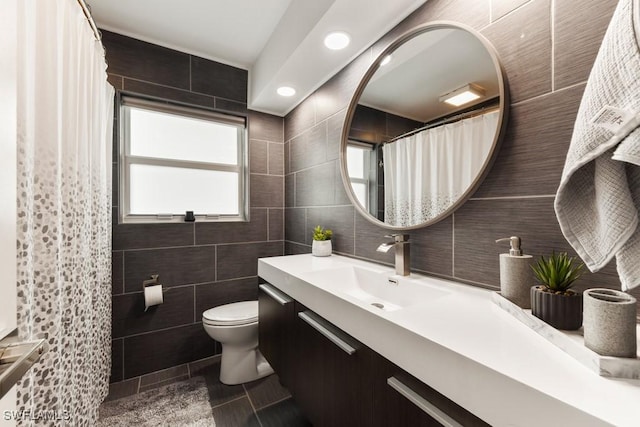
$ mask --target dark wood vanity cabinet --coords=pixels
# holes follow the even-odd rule
[[[294,326],[293,322],[295,305],[294,300],[274,287],[267,283],[259,284],[259,348],[262,354],[269,362],[285,387],[290,385],[293,373],[291,367],[295,359],[292,337],[294,333]]]
[[[314,426],[346,427],[373,426],[377,427],[462,426],[488,426],[483,421],[426,385],[298,302],[268,284],[261,284],[260,289],[259,348],[270,363],[299,406]]]
[[[372,426],[372,406],[370,377],[372,354],[371,350],[305,307],[296,302],[295,336],[296,360],[293,367],[295,378],[289,389],[303,411],[314,426]]]

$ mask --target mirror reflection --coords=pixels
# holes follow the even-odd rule
[[[420,29],[394,50],[381,56],[368,76],[357,102],[353,102],[347,120],[351,119],[347,139],[343,143],[342,160],[345,185],[358,209],[374,222],[379,221],[392,228],[412,228],[433,223],[446,216],[466,198],[477,185],[495,150],[503,120],[504,88],[501,70],[487,44],[469,30],[449,24]]]

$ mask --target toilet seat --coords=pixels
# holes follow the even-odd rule
[[[202,316],[203,323],[210,325],[227,326],[236,326],[250,324],[258,321],[258,301],[245,301],[241,302],[228,304],[212,308],[205,311]]]

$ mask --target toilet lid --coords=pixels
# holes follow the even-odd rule
[[[253,301],[246,301],[224,305],[206,310],[203,314],[203,322],[210,324],[225,325],[238,325],[250,323],[258,321],[258,300]]]

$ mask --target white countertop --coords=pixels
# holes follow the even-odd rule
[[[396,311],[382,311],[338,291],[327,289],[314,284],[314,278],[323,271],[342,267],[355,266],[394,276],[391,268],[368,262],[336,255],[321,258],[307,254],[259,259],[258,266],[259,276],[452,400],[494,426],[601,426],[605,425],[640,426],[640,380],[601,378],[491,302],[491,291],[466,285],[412,273],[410,277],[447,291],[446,295]]]

